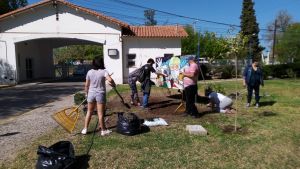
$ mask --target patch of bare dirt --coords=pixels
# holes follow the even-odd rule
[[[138,106],[130,105],[131,108],[129,109],[120,102],[120,98],[117,96],[108,99],[107,106],[107,113],[106,113],[109,118],[108,125],[115,126],[117,119],[117,112],[130,112],[135,113],[138,117],[142,119],[146,119],[158,117],[162,118],[170,122],[174,121],[178,121],[183,118],[187,118],[184,112],[185,108],[185,104],[182,100],[182,95],[176,91],[167,92],[161,91],[153,91],[150,96],[149,101],[149,109],[144,109]],[[211,112],[210,108],[206,107],[207,100],[203,97],[198,96],[196,105],[199,112],[199,117]],[[120,93],[124,99],[126,103],[130,103],[130,94],[131,93],[127,92]],[[142,98],[139,99],[142,101]]]
[[[231,134],[245,134],[249,131],[248,130],[247,128],[243,128],[240,126],[236,126],[236,129],[234,125],[224,125],[222,126],[221,127],[221,128],[224,133]]]

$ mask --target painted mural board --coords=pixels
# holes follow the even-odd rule
[[[183,89],[183,79],[181,74],[180,73],[180,72],[184,72],[184,69],[188,67],[188,62],[187,58],[191,55],[187,55],[183,56],[179,56],[181,57],[176,56],[170,57],[160,57],[156,58],[156,70],[161,73],[168,75],[167,77],[159,76],[158,75],[157,82],[158,83],[156,83],[158,87],[163,87],[173,89]]]

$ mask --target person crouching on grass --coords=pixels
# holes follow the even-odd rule
[[[88,108],[85,119],[84,127],[81,133],[85,135],[86,133],[87,135],[87,130],[91,119],[92,113],[95,107],[96,106],[97,106],[97,110],[100,126],[99,126],[101,130],[100,135],[103,136],[110,134],[112,131],[107,129],[105,125],[104,119],[104,115],[106,100],[106,86],[105,82],[106,80],[108,81],[110,86],[114,87],[116,86],[114,81],[110,76],[106,70],[104,66],[104,60],[102,59],[94,59],[93,62],[93,69],[89,70],[86,76],[85,88],[86,96],[87,96]]]
[[[206,97],[210,98],[209,99],[209,104],[208,102],[207,106],[212,108],[212,110],[216,110],[217,112],[224,113],[234,113],[231,111],[231,107],[233,103],[232,99],[220,93],[215,92],[208,88],[207,93],[205,93]]]

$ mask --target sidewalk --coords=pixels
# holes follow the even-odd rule
[[[11,87],[16,85],[0,85],[0,89],[10,87]]]

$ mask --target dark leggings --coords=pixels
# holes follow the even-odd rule
[[[184,92],[186,100],[186,108],[185,112],[189,114],[197,114],[198,112],[198,111],[195,105],[195,97],[197,94],[197,85],[191,85],[189,86],[184,88]]]
[[[247,102],[247,103],[251,103],[252,96],[253,94],[253,89],[255,92],[255,97],[256,103],[259,103],[260,96],[259,95],[259,85],[252,86],[250,85],[246,88],[248,89]]]

